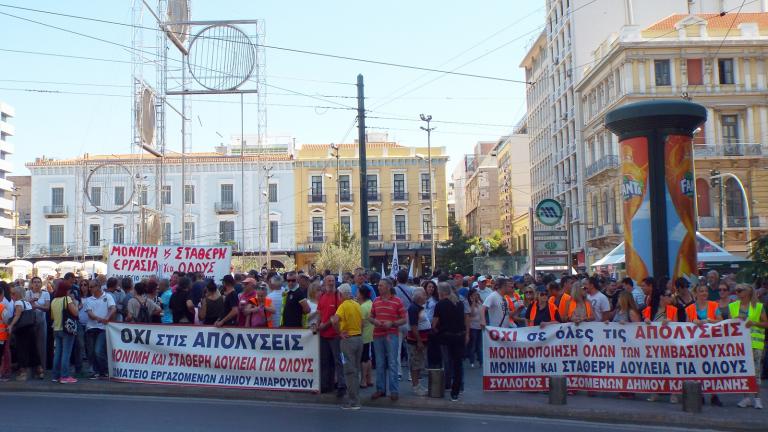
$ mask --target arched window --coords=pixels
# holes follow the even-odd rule
[[[710,187],[709,183],[706,179],[700,178],[696,180],[697,205],[698,211],[698,215],[701,217],[711,217],[712,215],[710,196]]]
[[[734,178],[728,178],[725,184],[726,210],[726,214],[728,218],[736,218],[736,220],[743,220],[745,214],[744,211],[744,203],[740,187]]]

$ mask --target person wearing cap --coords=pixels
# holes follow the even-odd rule
[[[478,293],[482,302],[484,302],[493,291],[491,283],[485,283],[481,284],[477,282],[474,282],[473,287]]]
[[[257,297],[256,289],[258,282],[253,278],[248,277],[243,282],[243,291],[240,295],[238,299],[238,326],[242,327],[246,326],[246,321],[245,308],[249,303],[251,299]]]

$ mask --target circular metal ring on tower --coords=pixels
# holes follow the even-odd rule
[[[230,91],[238,88],[250,78],[256,66],[256,50],[249,37],[240,29],[231,25],[224,24],[220,25],[212,25],[204,28],[194,36],[190,43],[188,66],[190,72],[195,81],[208,90],[217,91]]]

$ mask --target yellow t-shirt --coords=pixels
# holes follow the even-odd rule
[[[357,336],[361,335],[362,323],[362,312],[359,304],[355,300],[347,299],[337,308],[336,314],[339,318],[339,326],[340,332],[345,333],[349,336]]]
[[[50,309],[53,323],[53,331],[62,331],[63,329],[62,308],[66,310],[66,305],[73,302],[68,296],[64,296],[53,299]],[[69,315],[68,310],[65,314]]]

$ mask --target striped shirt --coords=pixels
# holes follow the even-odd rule
[[[381,321],[396,321],[405,318],[406,314],[405,309],[401,300],[394,296],[392,296],[386,300],[381,297],[377,297],[373,304],[370,316],[374,319]],[[374,331],[374,338],[386,336],[388,334],[398,334],[399,331],[397,326],[394,326],[387,328],[375,326]]]

